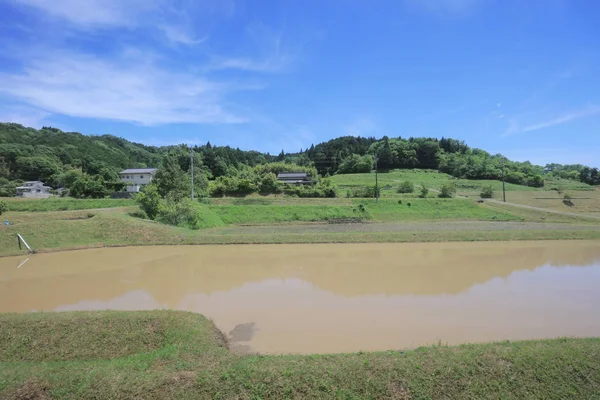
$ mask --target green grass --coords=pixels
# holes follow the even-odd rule
[[[33,199],[11,198],[2,198],[1,200],[7,203],[9,211],[25,211],[29,212],[48,211],[55,211],[78,210],[106,208],[113,208],[117,207],[134,206],[135,202],[130,199],[85,199],[63,198]]]
[[[440,345],[411,350],[329,355],[286,355],[282,356],[240,355],[228,351],[222,336],[210,321],[198,314],[170,311],[144,312],[89,312],[0,315],[0,398],[115,399],[139,398],[152,399],[321,399],[325,398],[360,399],[496,398],[501,399],[541,398],[550,399],[580,398],[587,399],[596,397],[600,391],[600,339],[562,339],[465,345],[452,347]],[[121,337],[125,332],[135,343]]]
[[[293,205],[253,205],[237,206],[234,205],[230,206],[209,206],[221,219],[226,224],[233,224],[237,225],[246,224],[257,224],[276,223],[300,221],[326,221],[334,219],[347,218],[355,218],[370,219],[368,212],[362,212],[358,207],[329,205],[325,206],[317,205],[301,205],[297,206]]]
[[[379,185],[382,189],[381,197],[416,197],[422,183],[429,189],[437,190],[446,183],[452,183],[456,185],[458,194],[466,193],[473,194],[478,194],[484,186],[491,185],[496,193],[502,191],[502,182],[497,180],[478,180],[456,179],[449,175],[432,170],[393,170],[389,172],[378,174]],[[375,186],[375,173],[362,173],[360,174],[346,174],[334,175],[331,179],[338,187],[338,195],[341,197],[346,195],[346,191],[354,187],[369,186]],[[592,186],[576,181],[560,179],[547,179],[544,188],[534,188],[522,185],[505,183],[506,191],[512,192],[517,191],[537,191],[550,190],[555,187],[564,190],[596,190]],[[400,195],[396,192],[400,182],[409,181],[415,185],[415,192],[411,195]],[[437,193],[430,193],[432,197]]]
[[[380,199],[377,204],[375,200],[369,199],[352,199],[353,204],[363,204],[364,206],[372,216],[373,220],[380,221],[427,220],[436,220],[440,219],[449,220],[489,220],[508,221],[513,220],[517,221],[523,219],[508,212],[494,209],[477,203],[472,200],[466,199],[403,199],[400,205],[396,199]]]
[[[132,217],[126,214],[127,208],[103,211],[75,211],[32,213],[7,213],[6,218],[10,220],[11,226],[0,226],[0,255],[23,254],[26,250],[18,250],[16,234],[20,233],[36,251],[46,251],[95,247],[135,245],[215,244],[302,243],[345,243],[400,242],[463,241],[499,240],[590,239],[600,239],[600,231],[595,220],[593,225],[586,220],[568,216],[559,216],[567,229],[555,230],[547,229],[541,230],[535,225],[521,229],[512,230],[508,228],[500,230],[494,228],[495,221],[490,220],[491,228],[474,231],[463,230],[459,227],[452,231],[424,230],[419,229],[374,231],[366,228],[362,230],[330,232],[325,230],[303,229],[300,224],[297,231],[285,232],[274,226],[265,233],[249,233],[233,225],[205,230],[190,230]],[[419,224],[452,223],[451,219],[428,222],[407,214],[406,219],[399,218],[387,223]],[[390,201],[389,205],[382,201],[380,211],[373,211],[367,201],[367,211],[372,214],[381,213],[377,218],[384,218],[386,214],[398,215],[391,211],[387,211],[387,207],[402,207]],[[255,206],[266,208],[254,219],[263,222],[268,218],[269,206]],[[488,216],[510,214],[504,210],[495,211],[490,206]],[[540,221],[528,214],[543,214],[533,211],[521,217],[528,221]],[[238,217],[230,209],[225,209],[226,218]],[[552,218],[548,218],[546,222],[553,222]],[[404,211],[409,214],[415,211]],[[313,226],[309,223],[306,228]]]

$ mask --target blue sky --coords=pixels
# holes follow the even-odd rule
[[[465,140],[469,145],[534,163],[559,162],[600,166],[600,73],[600,2],[589,0],[326,0],[279,1],[209,0],[0,0],[0,119],[35,127],[48,125],[89,134],[108,133],[151,145],[211,143],[278,153],[282,148],[291,152],[341,135],[384,136],[444,136]]]

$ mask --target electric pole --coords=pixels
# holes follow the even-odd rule
[[[375,191],[376,203],[378,203],[379,194],[378,185],[378,159],[379,158],[375,157],[375,172],[376,180]]]
[[[506,202],[506,198],[505,183],[505,165],[503,161],[502,170],[502,179],[503,197],[503,201]]]
[[[194,157],[194,153],[192,149],[190,153],[191,167],[191,199],[194,200],[194,165],[193,161]]]

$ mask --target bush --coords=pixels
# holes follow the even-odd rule
[[[177,201],[170,199],[163,201],[156,219],[160,222],[171,225],[193,228],[199,225],[198,217],[195,205],[190,199],[185,198]]]
[[[456,188],[454,184],[444,184],[440,189],[439,195],[437,195],[441,198],[452,198],[456,192]]]
[[[534,187],[543,187],[544,185],[544,180],[542,176],[538,174],[532,177],[527,180],[527,186]]]
[[[420,189],[420,193],[419,197],[424,198],[426,198],[427,197],[429,193],[429,189],[422,184]]]
[[[1,215],[7,211],[8,209],[7,203],[4,201],[0,201],[0,215]]]
[[[489,199],[493,197],[494,192],[491,185],[488,185],[483,187],[481,192],[480,195],[481,198],[485,198]]]
[[[141,209],[129,213],[130,216],[137,218],[143,219],[147,219],[148,217],[146,213],[142,210]],[[89,215],[88,216],[89,218]]]
[[[409,181],[405,181],[401,183],[397,190],[398,193],[413,193],[415,188],[413,183]]]
[[[154,220],[159,213],[161,208],[162,200],[157,187],[153,184],[147,184],[142,190],[142,191],[135,196],[135,200],[140,207],[142,211],[146,214],[148,218]]]
[[[563,197],[563,203],[568,206],[573,208],[574,204],[572,201],[572,197],[569,193],[565,193]]]
[[[356,187],[351,190],[347,192],[351,194],[347,197],[360,198],[374,198],[376,194],[376,190],[375,186],[363,186],[361,187]]]

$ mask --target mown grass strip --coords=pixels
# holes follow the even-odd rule
[[[119,312],[89,312],[0,315],[0,398],[120,399],[133,398],[158,399],[206,399],[210,398],[303,399],[339,398],[358,399],[498,398],[509,399],[536,398],[554,399],[577,398],[595,398],[600,391],[600,339],[558,339],[449,346],[439,345],[409,350],[395,349],[384,352],[323,355],[239,355],[228,351],[221,335],[210,321],[198,314],[170,311]],[[149,347],[117,338],[126,326],[129,336],[141,339],[152,325],[158,326],[163,340]],[[19,343],[19,336],[8,332],[39,336],[61,348],[41,351],[38,346]],[[21,347],[19,359],[9,350]],[[80,333],[77,338],[71,331]]]

